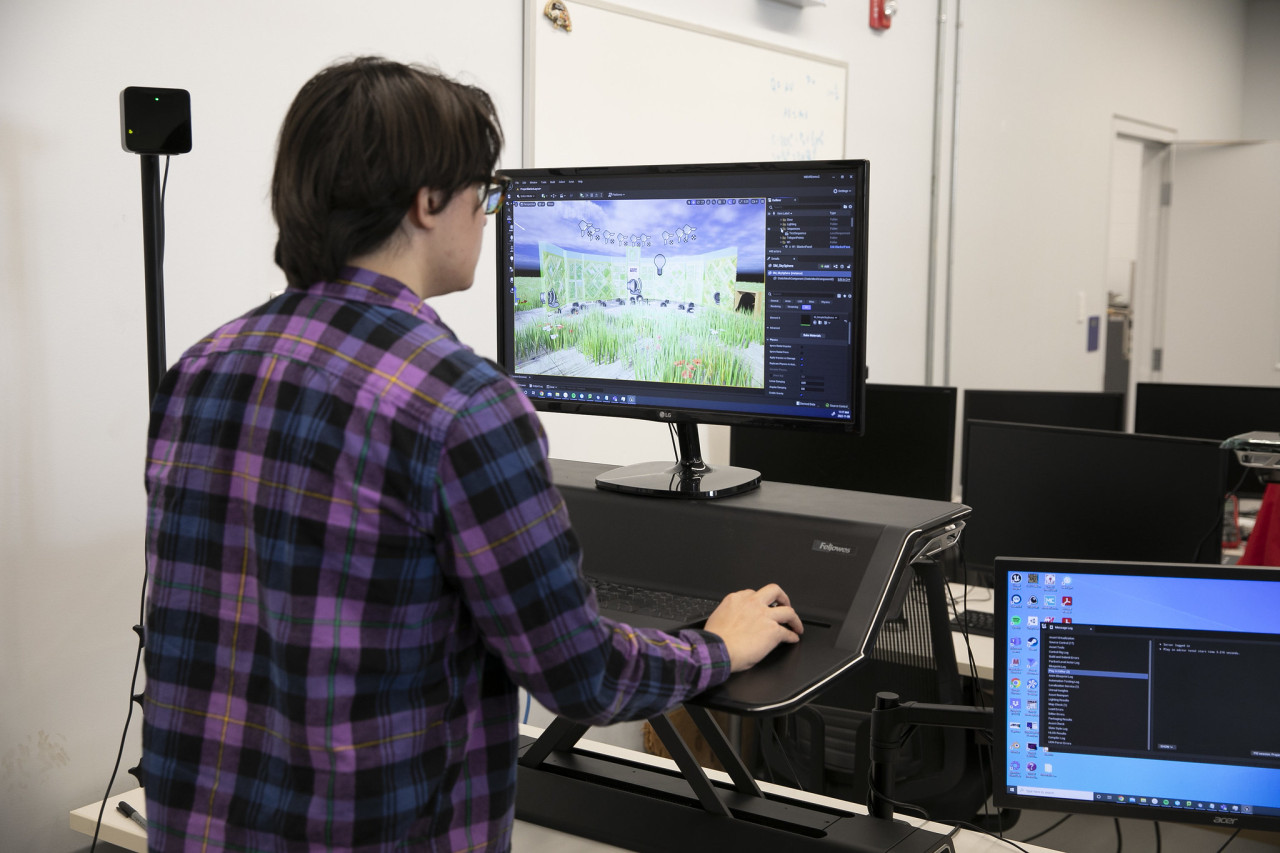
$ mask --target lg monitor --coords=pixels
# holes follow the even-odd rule
[[[989,572],[1001,556],[1220,563],[1227,454],[1215,441],[973,420],[969,423],[963,501],[975,511],[960,543],[968,568]]]
[[[804,434],[752,427],[732,427],[730,443],[730,464],[756,469],[769,480],[944,501],[952,501],[956,426],[957,391],[954,387],[893,385],[869,383],[866,388],[867,423],[863,434]]]
[[[713,468],[702,461],[696,426],[700,423],[859,433],[864,425],[868,165],[866,161],[803,162],[526,169],[510,170],[508,200],[500,215],[497,246],[499,360],[538,410],[649,419],[674,425],[679,442],[679,461],[640,463],[598,477],[598,487],[649,495],[719,497],[754,488],[759,472],[731,467]]]
[[[1148,820],[1189,822],[1247,829],[1280,830],[1280,727],[1275,726],[1273,709],[1280,703],[1280,682],[1269,675],[1280,670],[1280,572],[1272,568],[1061,560],[999,559],[996,573],[995,804],[1000,807],[1059,811]]]

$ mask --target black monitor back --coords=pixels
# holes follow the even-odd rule
[[[864,435],[801,432],[737,426],[731,428],[730,464],[759,470],[765,480],[945,501],[952,501],[957,399],[957,390],[951,387],[868,384],[866,388],[867,423]]]
[[[1119,392],[1087,392],[966,389],[964,393],[964,420],[980,420],[1037,424],[1119,431],[1124,431],[1125,405],[1124,394]]]
[[[1212,439],[1219,441],[1251,431],[1280,431],[1280,387],[1148,383],[1137,383],[1135,397],[1135,432]],[[1245,476],[1247,470],[1233,458],[1228,476],[1229,487],[1241,482],[1240,493],[1248,495],[1262,495],[1262,483],[1257,476]]]
[[[1216,563],[1221,561],[1221,533],[1228,455],[1212,440],[970,420],[968,426],[963,499],[974,511],[960,544],[968,568],[989,573],[997,556]]]

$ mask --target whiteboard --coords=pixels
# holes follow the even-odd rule
[[[599,0],[564,0],[571,14],[572,32],[557,28],[543,13],[544,0],[526,0],[525,21],[524,166],[537,167],[836,159],[844,157],[847,63],[662,17]]]

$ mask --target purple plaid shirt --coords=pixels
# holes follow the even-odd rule
[[[727,678],[729,665],[722,641],[698,630],[672,635],[629,627],[601,617],[579,571],[580,553],[561,497],[550,482],[544,433],[529,403],[500,369],[459,343],[431,309],[398,281],[350,268],[338,280],[288,292],[200,341],[169,371],[153,404],[147,459],[149,592],[143,754],[151,850],[505,850],[512,843],[519,684],[557,714],[595,724],[652,716]]]

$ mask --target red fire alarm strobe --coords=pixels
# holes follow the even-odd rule
[[[886,30],[890,28],[893,16],[897,13],[897,6],[895,0],[870,0],[870,28],[880,30]]]

